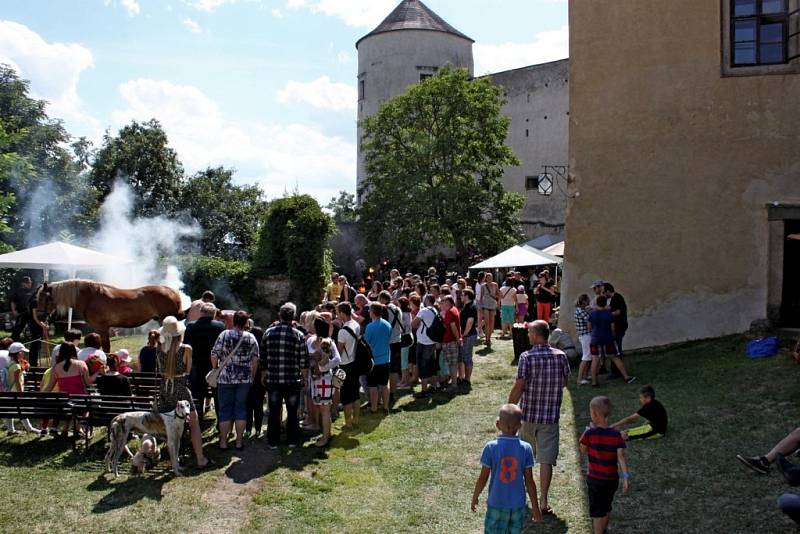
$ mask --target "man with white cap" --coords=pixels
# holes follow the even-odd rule
[[[597,296],[602,295],[604,287],[603,287],[605,282],[601,279],[596,279],[598,280],[593,281],[590,288],[594,294],[591,298],[591,306],[594,307],[596,306],[596,302]]]

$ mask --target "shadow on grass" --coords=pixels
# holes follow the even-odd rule
[[[44,465],[73,468],[85,464],[92,469],[105,452],[99,455],[93,450],[85,451],[82,447],[72,450],[72,439],[59,436],[41,436],[31,437],[27,435],[17,436],[7,435],[0,440],[0,463],[12,467],[38,467]]]
[[[113,474],[103,473],[87,486],[88,491],[111,491],[100,499],[92,508],[92,513],[101,514],[129,506],[145,499],[157,501],[161,501],[163,485],[175,477],[170,471],[166,470],[156,474],[150,473],[139,476],[134,475],[114,480]]]
[[[327,456],[325,449],[311,447],[281,448],[274,450],[267,449],[257,442],[248,446],[242,451],[234,451],[235,460],[225,469],[225,476],[238,484],[244,484],[252,480],[263,477],[278,469],[285,468],[295,471],[302,471],[309,465],[316,464]]]

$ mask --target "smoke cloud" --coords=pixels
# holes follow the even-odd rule
[[[124,180],[117,180],[102,206],[100,213],[100,229],[92,240],[91,247],[101,252],[119,257],[119,262],[108,266],[98,273],[98,280],[121,287],[136,287],[149,284],[161,284],[169,286],[181,292],[184,309],[190,305],[190,298],[182,292],[183,286],[179,269],[173,265],[164,265],[159,259],[188,252],[192,245],[188,242],[201,236],[201,229],[195,221],[182,221],[161,216],[149,218],[134,217],[134,192]]]

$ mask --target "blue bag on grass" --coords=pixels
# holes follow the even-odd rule
[[[779,341],[777,337],[772,336],[748,342],[746,346],[746,354],[749,359],[756,359],[770,357],[778,353],[779,347]]]

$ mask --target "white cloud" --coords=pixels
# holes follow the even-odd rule
[[[289,81],[284,88],[277,94],[277,101],[283,104],[292,103],[307,104],[320,109],[327,109],[335,111],[355,110],[357,102],[357,92],[355,87],[344,83],[334,82],[326,75],[310,82]]]
[[[277,19],[281,19],[285,17],[280,9],[272,9],[271,12],[272,16]]]
[[[48,113],[51,117],[64,119],[80,126],[83,132],[95,138],[100,130],[99,123],[84,111],[77,89],[80,76],[83,71],[93,67],[93,56],[90,50],[78,43],[48,43],[38,34],[22,24],[0,20],[0,62],[9,64],[16,69],[20,77],[30,80],[32,96],[49,101]]]
[[[190,32],[195,33],[201,33],[202,31],[201,27],[197,22],[190,18],[185,18],[182,23]]]
[[[560,59],[568,57],[569,49],[569,38],[568,25],[557,30],[537,33],[533,41],[529,43],[507,43],[495,45],[476,43],[473,48],[476,75],[482,75]]]
[[[233,4],[238,0],[182,0],[185,4],[190,6],[196,9],[207,12],[212,12],[221,6],[227,4]]]
[[[105,6],[120,4],[129,16],[137,16],[140,12],[140,6],[137,0],[105,0]]]
[[[148,120],[154,117],[161,122],[180,158],[190,172],[211,165],[226,164],[240,169],[252,169],[252,174],[260,176],[259,183],[269,196],[278,196],[297,187],[304,193],[309,193],[325,203],[341,189],[352,190],[355,184],[356,150],[355,145],[338,137],[329,136],[316,127],[304,124],[235,123],[226,119],[214,101],[195,87],[156,80],[139,78],[120,85],[120,92],[126,108],[113,112],[112,118],[119,127],[133,120]]]
[[[314,13],[320,13],[338,18],[349,26],[367,28],[371,29],[378,25],[396,6],[397,2],[393,0],[350,0],[346,1],[336,0],[287,0],[287,8],[293,9],[308,8]]]

